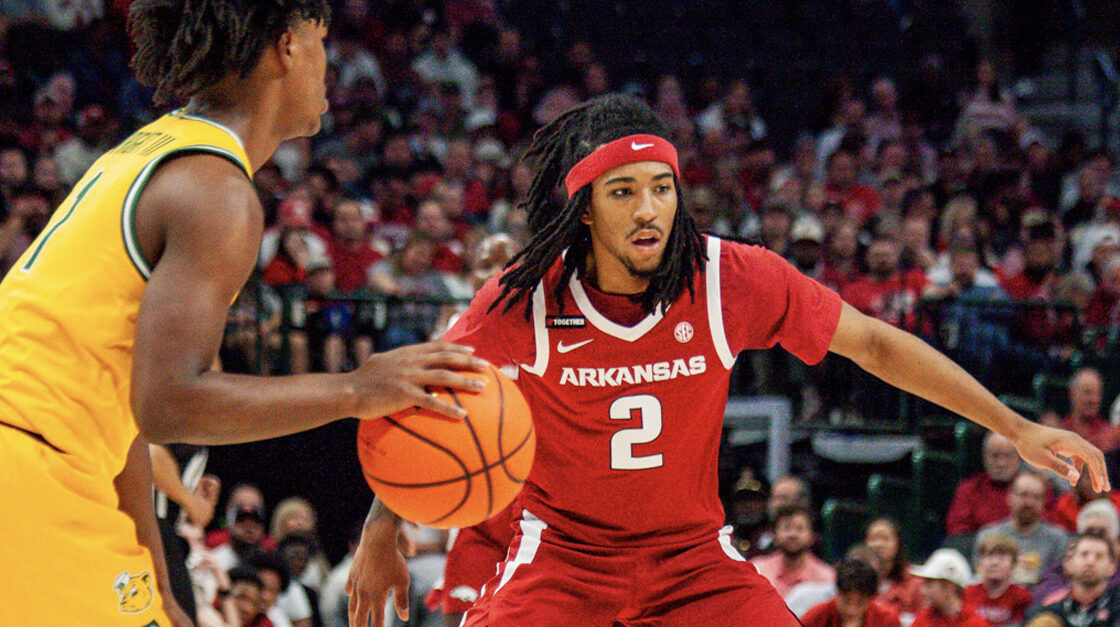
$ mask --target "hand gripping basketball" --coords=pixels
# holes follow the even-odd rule
[[[465,409],[467,415],[459,421],[420,407],[403,410],[379,420],[362,421],[358,432],[358,454],[366,480],[383,503],[402,518],[434,528],[468,527],[481,522],[507,506],[519,492],[531,468],[535,450],[535,433],[527,403],[514,382],[490,365],[483,373],[463,372],[464,376],[486,381],[481,392],[467,392],[445,388],[430,388],[439,399]]]

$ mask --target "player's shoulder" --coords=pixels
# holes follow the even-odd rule
[[[470,303],[469,310],[475,316],[500,317],[504,311],[509,297],[513,294],[508,294],[503,299],[502,294],[504,287],[501,282],[501,278],[508,273],[509,269],[506,269],[486,281],[482,287],[477,290]],[[520,301],[511,308],[510,312],[521,309],[526,303]]]
[[[760,262],[769,261],[780,257],[761,244],[753,241],[737,238],[719,237],[707,235],[706,239],[709,244],[713,241],[718,241],[719,249],[721,258],[753,261]]]
[[[166,208],[181,208],[203,213],[219,213],[227,216],[232,212],[255,211],[260,209],[260,202],[252,183],[243,170],[232,161],[222,156],[200,152],[184,154],[161,164],[144,187],[142,201],[148,204],[157,204]]]
[[[758,283],[769,284],[782,273],[789,264],[782,257],[765,247],[757,244],[734,239],[730,240],[719,238],[719,259],[709,259],[709,263],[719,263],[721,284],[726,285],[750,285]]]

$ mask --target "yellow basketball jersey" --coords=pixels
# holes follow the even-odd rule
[[[139,196],[158,165],[171,155],[187,152],[210,153],[226,157],[252,175],[244,148],[234,132],[216,123],[176,111],[152,122],[100,157],[81,178],[38,237],[0,283],[0,421],[36,434],[80,463],[85,471],[113,478],[123,467],[127,451],[138,432],[130,406],[130,380],[138,309],[152,265],[142,254],[135,231],[135,209]]]

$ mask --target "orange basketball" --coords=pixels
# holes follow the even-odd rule
[[[384,418],[362,421],[358,430],[358,454],[365,478],[374,492],[387,507],[404,519],[435,528],[467,527],[482,522],[508,505],[518,493],[531,468],[535,450],[535,434],[527,403],[514,383],[495,368],[489,367],[485,373],[463,373],[486,381],[485,389],[477,393],[442,388],[434,390],[440,397],[466,409],[467,417],[460,420],[415,407]]]

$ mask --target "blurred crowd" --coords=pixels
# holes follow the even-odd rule
[[[527,240],[525,214],[518,206],[534,174],[518,157],[536,128],[585,98],[620,89],[646,98],[667,122],[680,153],[687,206],[705,232],[755,241],[776,251],[866,313],[921,334],[1001,393],[1025,393],[1038,372],[1069,376],[1071,358],[1112,353],[1120,308],[1120,205],[1113,157],[1073,129],[1059,137],[1043,136],[1021,113],[990,59],[978,58],[969,77],[952,76],[934,53],[906,76],[837,74],[818,87],[823,114],[790,143],[771,138],[749,81],[743,77],[612,76],[612,65],[585,39],[560,45],[509,25],[495,5],[480,0],[439,3],[405,0],[376,7],[366,0],[338,1],[328,41],[330,109],[319,136],[286,142],[255,177],[268,222],[257,272],[232,311],[222,359],[229,370],[261,372],[337,371],[349,368],[371,352],[425,339],[441,330],[451,303],[471,298],[473,274],[488,263],[481,245],[487,235],[504,233],[501,263]],[[138,124],[155,117],[149,90],[130,77],[124,25],[128,1],[78,3],[65,15],[46,9],[7,13],[0,25],[0,271],[6,270],[42,228],[52,209],[95,158]],[[890,420],[897,416],[897,398],[836,361],[808,371],[776,351],[745,358],[744,392],[791,394],[803,419],[863,414]],[[33,40],[59,44],[33,55],[24,47]]]
[[[645,98],[666,121],[680,155],[686,206],[703,231],[766,245],[865,313],[916,333],[943,350],[1000,394],[1030,395],[1037,374],[1070,383],[1070,399],[1033,407],[1037,417],[1075,428],[1110,450],[1119,447],[1110,407],[1120,334],[1120,175],[1111,154],[1074,129],[1054,137],[1033,127],[992,59],[976,58],[968,75],[953,74],[935,53],[903,75],[838,73],[817,87],[822,113],[789,142],[771,136],[750,81],[744,77],[624,71],[592,42],[518,30],[501,4],[482,0],[337,0],[327,42],[329,111],[318,136],[286,142],[254,178],[268,220],[257,270],[230,312],[221,365],[229,371],[272,373],[348,370],[370,353],[437,336],[485,279],[499,270],[528,239],[526,216],[520,205],[534,174],[519,158],[536,128],[585,98],[620,90]],[[44,1],[0,3],[0,275],[10,270],[75,182],[95,159],[138,126],[161,113],[128,70],[127,0]],[[275,522],[265,535],[263,502],[230,497],[227,548],[193,565],[210,573],[244,624],[262,624],[248,607],[275,607],[297,585],[319,594],[318,607],[334,607],[322,587],[339,583],[313,542]],[[808,369],[777,349],[741,358],[737,393],[784,393],[807,423],[851,416],[894,419],[898,398],[839,359]],[[971,551],[984,581],[1008,555],[1017,565],[1025,549],[982,537]],[[886,523],[866,531],[874,574],[891,582],[901,578],[898,553],[876,549],[877,535],[900,535]],[[850,591],[870,590],[868,570],[845,560],[835,570],[838,606]],[[784,526],[813,529],[812,511],[779,516],[776,508],[769,519],[777,548]],[[417,556],[436,551],[446,537],[416,532]],[[1115,572],[1116,523],[1113,509],[1108,554]],[[1039,570],[1071,558],[1062,545]],[[1064,513],[1066,530],[1082,532],[1077,514]],[[287,616],[295,626],[312,617],[294,609]],[[936,563],[938,573],[954,571],[955,560]],[[990,479],[1007,492],[1013,478]],[[241,550],[259,544],[267,558]],[[315,612],[315,624],[338,624]]]

